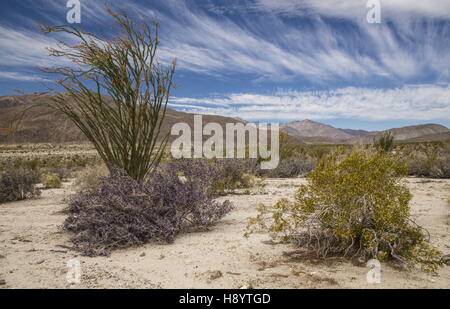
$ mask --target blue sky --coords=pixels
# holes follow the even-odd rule
[[[109,0],[113,8],[122,7],[134,16],[140,15],[145,19],[158,18],[161,28],[159,57],[162,62],[177,58],[176,83],[181,86],[173,92],[170,106],[180,110],[237,117],[250,121],[288,121],[310,119],[340,127],[373,130],[423,123],[440,123],[450,128],[450,0],[411,1],[403,0],[381,0],[381,24],[367,23],[366,17],[368,10],[366,0],[281,0],[223,1],[143,0],[125,1]],[[57,40],[68,38],[42,35],[37,31],[37,22],[53,25],[66,24],[67,0],[2,0],[0,4],[2,15],[0,22],[0,95],[14,94],[14,88],[29,92],[44,90],[42,83],[51,83],[51,77],[40,74],[36,66],[59,65],[61,60],[49,58],[45,46],[55,46]],[[85,29],[110,35],[111,20],[105,12],[103,1],[81,0],[81,24]]]

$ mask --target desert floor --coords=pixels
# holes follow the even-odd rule
[[[298,184],[305,183],[304,179],[294,179],[268,179],[264,188],[253,189],[248,195],[236,194],[223,197],[235,203],[235,209],[216,226],[208,232],[183,234],[171,245],[150,244],[136,248],[114,252],[111,256],[91,258],[81,256],[65,247],[70,245],[69,236],[58,229],[66,216],[60,212],[66,207],[64,199],[75,190],[70,183],[65,183],[63,188],[44,190],[40,198],[0,205],[0,279],[5,281],[1,288],[221,288],[238,288],[248,285],[258,288],[450,288],[450,267],[444,266],[436,277],[416,270],[400,270],[388,264],[382,264],[382,284],[368,284],[366,278],[367,266],[339,260],[317,260],[303,256],[300,249],[287,244],[273,244],[267,234],[254,234],[247,239],[243,237],[247,219],[255,214],[258,203],[272,204],[281,197],[292,197]],[[450,253],[449,212],[450,180],[408,178],[406,181],[414,196],[411,206],[416,221],[430,230],[433,243],[446,254]],[[77,258],[81,263],[81,283],[72,285],[67,284],[67,260]]]

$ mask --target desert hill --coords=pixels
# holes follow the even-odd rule
[[[289,122],[281,125],[283,131],[290,135],[300,137],[306,144],[322,144],[326,143],[330,144],[343,143],[371,143],[375,139],[379,138],[383,133],[390,132],[393,134],[396,141],[428,141],[445,140],[450,139],[450,130],[444,126],[437,124],[428,124],[409,126],[394,128],[383,131],[377,131],[371,132],[363,130],[343,129],[336,128],[332,126],[309,120]]]
[[[450,138],[450,130],[444,126],[437,124],[424,124],[422,125],[408,126],[397,128],[390,129],[365,136],[361,137],[356,137],[351,140],[354,142],[358,142],[369,143],[378,138],[383,134],[389,132],[393,134],[395,141],[422,141],[422,142],[426,141],[445,140]]]
[[[9,95],[7,96],[0,96],[0,143],[50,143],[73,142],[86,142],[87,140],[82,133],[66,116],[47,107],[41,106],[36,107],[28,111],[14,134],[7,134],[9,125],[17,113],[34,104],[46,102],[52,99],[52,95]],[[194,114],[178,111],[167,107],[160,137],[164,136],[169,133],[172,127],[176,123],[183,122],[188,124],[194,130]],[[216,115],[202,115],[203,124],[214,122],[220,124],[225,131],[225,123],[244,123],[244,120]],[[295,144],[299,145],[304,143],[298,138],[289,136],[289,141]],[[204,136],[205,140],[209,136]]]
[[[304,120],[300,121],[289,122],[281,125],[282,130],[289,134],[294,136],[313,137],[325,137],[339,140],[343,140],[352,138],[353,136],[339,129],[332,127],[332,126],[309,120]]]
[[[22,121],[20,126],[14,134],[7,134],[10,122],[18,112],[34,104],[48,101],[52,99],[51,95],[9,95],[0,97],[0,143],[34,143],[51,142],[55,143],[62,142],[86,142],[85,138],[78,128],[62,114],[43,106],[34,108],[27,113]],[[379,132],[369,132],[364,130],[342,129],[310,120],[304,120],[280,124],[280,129],[289,135],[289,141],[298,145],[307,144],[318,144],[365,143],[370,143],[385,132],[389,131],[393,133],[396,141],[430,141],[450,139],[450,130],[444,126],[436,124],[428,124],[395,128]],[[175,123],[185,122],[193,129],[194,114],[167,108],[166,115],[162,128],[161,136],[168,134]],[[204,124],[210,122],[218,122],[224,129],[226,123],[245,123],[244,120],[216,115],[202,115]]]

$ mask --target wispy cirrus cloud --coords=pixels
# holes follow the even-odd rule
[[[319,1],[313,0],[279,0],[275,1],[271,0],[257,0],[250,6],[254,9],[273,12],[278,14],[297,15],[302,15],[314,13],[332,17],[352,19],[359,19],[367,13],[368,0],[323,0]],[[409,0],[381,0],[380,2],[383,15],[388,18],[395,18],[407,15],[424,16],[434,18],[450,18],[450,2],[443,0],[411,1]]]
[[[411,10],[403,1],[395,1],[382,11],[391,10],[391,19],[381,24],[369,24],[365,19],[367,9],[364,1],[256,1],[240,6],[229,14],[218,13],[208,14],[203,10],[196,10],[182,1],[168,1],[167,5],[176,19],[161,12],[150,11],[161,19],[166,36],[162,46],[164,55],[168,57],[177,57],[180,61],[180,68],[203,73],[219,74],[240,73],[256,75],[256,79],[280,81],[301,78],[317,83],[327,83],[339,81],[350,82],[358,81],[368,83],[374,79],[383,79],[402,82],[423,79],[424,76],[437,80],[447,80],[450,76],[450,23],[440,20],[436,20],[439,10],[427,10],[428,5],[412,5]],[[301,16],[295,19],[287,19],[277,13],[284,9],[292,13],[302,12]],[[449,5],[441,1],[437,1],[443,11]],[[330,20],[328,16],[340,16],[340,21]],[[259,9],[262,13],[255,14],[255,8]],[[417,11],[424,14],[409,13]],[[339,12],[346,13],[341,16]]]
[[[47,66],[57,64],[56,59],[49,57],[47,47],[56,47],[57,41],[41,34],[37,34],[25,29],[7,27],[0,25],[0,66],[21,67],[25,67],[32,68],[36,66]]]
[[[439,119],[450,114],[450,85],[445,83],[440,85],[408,85],[400,88],[386,89],[378,89],[347,87],[324,91],[307,91],[281,90],[269,95],[245,93],[237,93],[219,97],[192,98],[184,97],[172,98],[170,106],[190,112],[209,114],[227,115],[251,121],[260,120],[260,121],[277,119],[281,121],[288,121],[302,119],[324,119],[341,118],[373,121],[380,120],[426,120]]]
[[[51,80],[47,79],[32,72],[10,72],[0,71],[0,79],[14,80],[19,81],[43,82],[51,82]]]
[[[389,15],[389,21],[381,24],[369,24],[365,20],[367,10],[365,1],[355,0],[339,1],[335,0],[313,1],[282,0],[278,1],[256,0],[243,3],[238,1],[227,2],[226,10],[220,10],[220,6],[212,2],[200,2],[167,0],[150,4],[136,0],[127,2],[109,1],[112,7],[123,7],[128,11],[145,19],[160,19],[162,32],[160,54],[162,60],[178,59],[180,70],[215,76],[243,74],[250,75],[254,81],[269,81],[280,82],[296,80],[304,80],[314,84],[352,83],[369,84],[375,80],[403,83],[414,82],[446,81],[450,80],[450,23],[442,20],[450,10],[448,1],[435,0],[416,2],[398,0],[382,1],[382,15]],[[45,65],[55,60],[48,57],[44,47],[55,44],[54,40],[26,28],[15,28],[0,24],[0,65],[13,66]],[[107,29],[106,24],[111,22],[102,3],[94,1],[82,1],[82,23],[91,27],[103,23],[103,31]],[[29,3],[41,3],[44,8],[40,14],[48,22],[64,21],[67,8],[58,1],[53,0],[48,2],[36,1]],[[24,23],[29,24],[29,18],[23,17]],[[289,13],[295,17],[286,18],[285,13]],[[339,20],[329,19],[336,16]]]

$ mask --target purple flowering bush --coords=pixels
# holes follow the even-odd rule
[[[218,221],[231,211],[232,205],[230,201],[219,202],[214,199],[214,172],[215,166],[202,161],[182,160],[167,164],[163,164],[144,182],[138,182],[119,170],[114,171],[111,175],[101,179],[98,190],[83,191],[73,197],[69,205],[69,215],[62,228],[73,233],[72,240],[74,248],[89,256],[108,255],[112,250],[140,245],[152,241],[173,242],[178,233],[188,230],[205,230]]]

